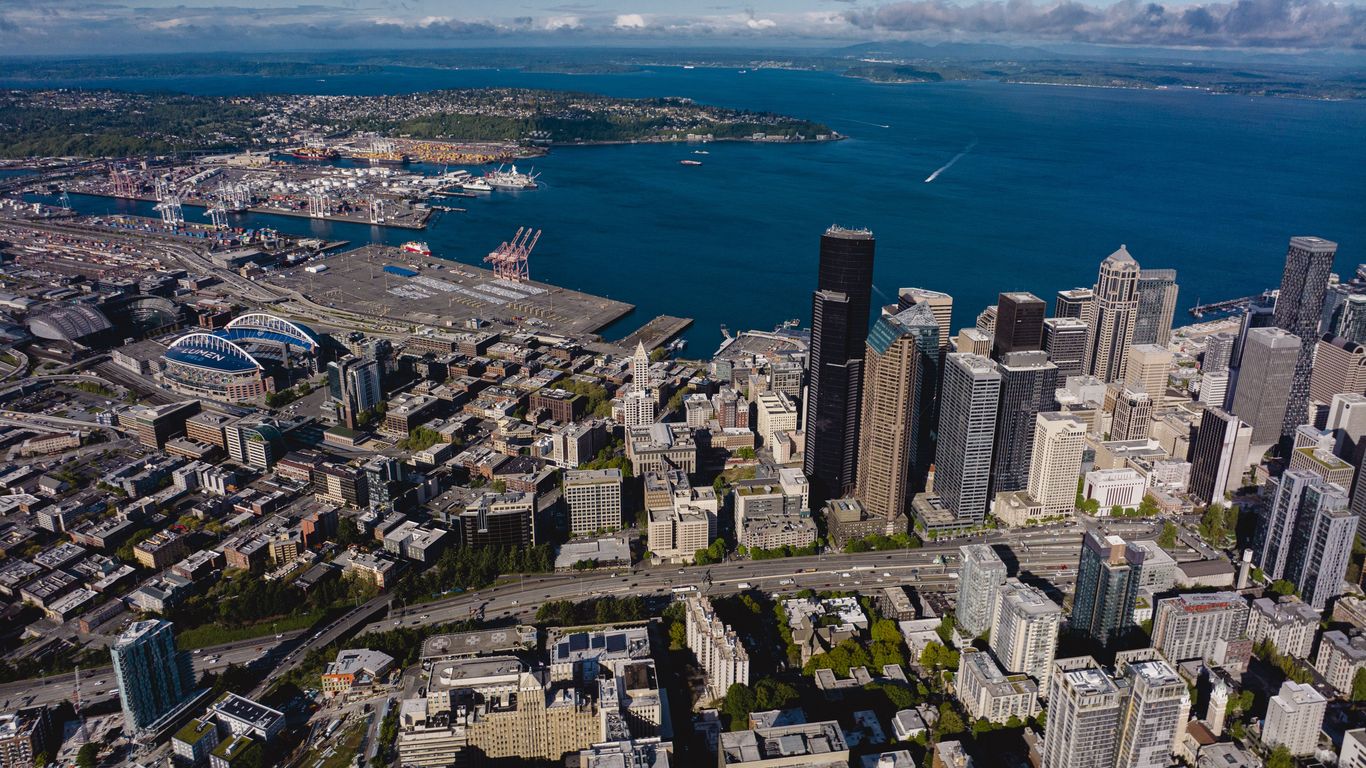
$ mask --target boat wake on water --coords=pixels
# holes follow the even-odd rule
[[[957,162],[974,148],[978,142],[974,140],[964,150],[953,157],[945,164],[931,173],[922,183],[931,183],[943,173],[953,166]]]

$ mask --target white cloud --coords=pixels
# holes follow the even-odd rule
[[[613,27],[619,29],[642,29],[646,27],[647,23],[643,15],[631,13],[633,14],[621,14],[616,16]]]
[[[746,20],[746,26],[750,29],[757,30],[770,29],[777,26],[777,22],[771,19],[765,18],[751,18]]]
[[[542,20],[540,26],[544,29],[550,31],[578,29],[582,27],[582,21],[579,16],[571,15],[561,15],[548,17]]]

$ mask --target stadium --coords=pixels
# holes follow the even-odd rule
[[[316,333],[304,325],[263,313],[251,313],[234,318],[220,331],[189,333],[175,340],[163,354],[162,380],[174,391],[224,402],[235,403],[258,401],[268,393],[289,385],[297,375],[310,375],[318,370],[318,355],[321,345]]]

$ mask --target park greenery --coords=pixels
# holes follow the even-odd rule
[[[577,602],[566,600],[554,600],[543,603],[537,611],[536,623],[543,626],[569,626],[645,620],[652,614],[642,597],[635,595],[621,598],[605,596]]]
[[[423,451],[438,443],[443,441],[443,436],[435,430],[424,426],[418,426],[410,431],[408,437],[399,441],[398,445],[400,449],[416,452]]]
[[[862,538],[853,539],[845,543],[843,553],[856,553],[872,551],[887,551],[909,549],[916,549],[922,547],[922,541],[916,535],[908,533],[897,533],[889,536],[884,534],[874,533]]]
[[[526,549],[491,547],[456,547],[445,550],[432,567],[402,580],[395,589],[395,594],[406,602],[418,602],[442,595],[453,588],[469,590],[481,588],[491,584],[503,574],[551,572],[554,565],[554,552],[549,544],[541,544]]]

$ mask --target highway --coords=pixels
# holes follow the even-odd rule
[[[913,586],[920,590],[946,592],[957,590],[956,557],[958,546],[972,542],[1008,545],[1019,564],[1011,563],[1011,573],[1026,572],[1050,582],[1064,592],[1070,591],[1079,555],[1082,527],[1054,527],[995,533],[927,545],[919,549],[787,558],[762,561],[733,560],[709,566],[670,567],[664,566],[569,574],[540,574],[509,579],[499,586],[404,608],[363,628],[362,633],[383,631],[398,626],[419,627],[476,617],[492,622],[531,620],[542,603],[557,600],[577,601],[602,596],[646,596],[670,594],[675,588],[699,587],[709,594],[731,594],[750,588],[772,593],[792,593],[804,589],[859,590],[870,591],[894,585]],[[1154,537],[1161,525],[1124,522],[1109,526],[1112,530],[1135,539]],[[954,562],[937,566],[933,561],[940,556],[954,556]]]

